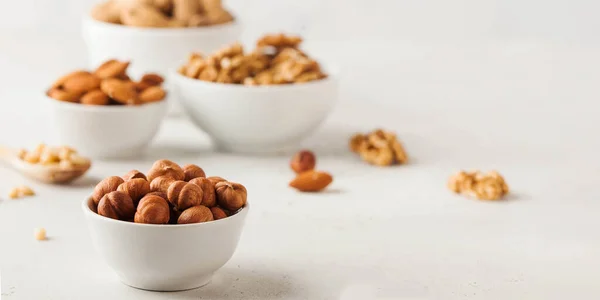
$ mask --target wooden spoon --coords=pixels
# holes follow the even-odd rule
[[[18,151],[8,148],[0,146],[0,159],[17,171],[28,177],[45,183],[56,184],[61,184],[68,183],[80,177],[88,171],[91,166],[91,162],[88,160],[87,164],[64,166],[57,164],[46,165],[29,163],[19,158]]]

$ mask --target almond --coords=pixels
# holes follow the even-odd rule
[[[47,93],[48,96],[57,100],[69,102],[78,102],[81,94],[63,90],[58,88],[51,88]]]
[[[97,68],[94,74],[98,77],[102,79],[112,78],[119,77],[125,75],[125,72],[131,62],[123,62],[113,59],[105,62]]]
[[[77,74],[70,77],[62,84],[63,89],[70,92],[79,93],[84,93],[96,89],[100,86],[101,80],[97,77],[90,73],[86,72],[81,73]]]
[[[73,77],[78,76],[84,74],[89,74],[89,72],[81,70],[77,70],[77,71],[72,72],[61,77],[57,80],[55,81],[51,87],[52,88],[61,88],[66,81]]]
[[[100,89],[94,90],[87,93],[82,97],[80,102],[83,104],[92,105],[106,105],[110,102],[109,101],[108,95],[103,92]]]
[[[142,76],[144,77],[141,78],[141,82],[144,82],[152,86],[154,86],[162,84],[164,81],[163,77],[160,76],[160,75],[153,73],[149,73]]]
[[[140,93],[139,98],[142,102],[146,103],[155,102],[159,101],[165,98],[166,94],[166,93],[161,87],[157,86],[152,86],[147,88]]]
[[[120,103],[132,105],[133,104],[139,104],[137,92],[135,88],[135,84],[129,81],[124,81],[117,79],[111,78],[102,81],[101,86],[101,90],[111,98]]]
[[[303,192],[316,192],[322,190],[328,186],[333,180],[332,176],[325,172],[311,170],[299,174],[296,178],[289,183],[290,186],[299,190]]]

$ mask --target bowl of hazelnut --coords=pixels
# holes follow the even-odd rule
[[[248,211],[247,192],[245,186],[215,176],[207,177],[201,168],[192,164],[181,167],[169,160],[158,160],[146,174],[133,170],[122,176],[110,176],[98,183],[91,196],[83,201],[82,206],[88,225],[93,243],[97,251],[107,264],[112,268],[123,283],[136,288],[157,291],[175,291],[196,288],[209,283],[214,273],[232,257],[237,247]]]
[[[244,52],[243,46],[238,43],[223,48],[207,57],[197,52],[190,55],[188,61],[176,71],[172,71],[173,89],[192,121],[212,138],[219,149],[230,152],[269,154],[289,151],[297,148],[299,143],[319,126],[331,112],[337,100],[338,92],[336,79],[325,71],[321,65],[299,48],[301,37],[280,34],[265,36],[259,39],[254,50],[249,52]]]
[[[95,6],[89,14],[84,17],[83,24],[83,37],[87,46],[90,67],[96,67],[104,61],[113,58],[125,60],[135,59],[136,65],[132,67],[131,74],[136,77],[141,76],[145,72],[152,72],[164,74],[178,62],[182,56],[195,49],[200,49],[204,51],[214,51],[223,44],[230,43],[238,39],[241,33],[241,29],[236,19],[222,4],[220,0],[105,0]]]
[[[103,63],[95,71],[78,70],[65,75],[56,80],[46,92],[46,101],[51,109],[54,120],[54,127],[58,137],[63,144],[71,145],[92,158],[119,158],[135,156],[143,152],[156,134],[166,111],[166,103],[165,98],[167,93],[161,86],[163,79],[160,75],[152,73],[145,74],[137,81],[132,80],[126,73],[130,62],[114,60],[110,60]]]

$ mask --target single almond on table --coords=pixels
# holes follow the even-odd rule
[[[102,91],[106,94],[111,98],[120,103],[132,105],[139,104],[138,95],[134,85],[130,82],[112,78],[103,80],[100,86]]]
[[[110,102],[109,101],[108,95],[103,92],[99,89],[85,93],[87,94],[84,94],[80,101],[82,104],[91,105],[106,105]]]
[[[315,192],[320,191],[327,187],[333,180],[332,176],[326,172],[311,170],[299,174],[296,178],[289,183],[290,186],[300,191],[305,192]]]

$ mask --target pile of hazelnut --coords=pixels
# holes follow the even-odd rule
[[[25,162],[33,164],[39,164],[47,166],[52,165],[56,165],[62,168],[68,169],[74,166],[81,166],[88,165],[91,163],[89,159],[79,155],[76,150],[68,146],[52,147],[46,145],[42,143],[37,146],[34,150],[30,151],[25,149],[21,149],[18,154],[18,157]]]
[[[99,21],[129,26],[142,27],[190,27],[207,26],[227,23],[232,22],[234,18],[228,11],[224,9],[220,0],[110,0],[96,5],[91,13],[92,17]]]
[[[476,198],[482,200],[498,200],[505,196],[509,192],[509,188],[504,179],[497,171],[491,171],[485,174],[478,171],[469,172],[461,171],[450,177],[448,184],[448,188],[454,192],[467,196]]]
[[[130,63],[125,61],[109,60],[100,65],[96,70],[92,72],[81,70],[75,71],[61,77],[53,83],[51,87],[47,91],[48,96],[57,100],[88,105],[137,105],[155,102],[163,100],[166,96],[166,92],[161,86],[164,80],[160,75],[151,73],[145,75],[138,81],[133,81],[126,73],[128,67]]]
[[[317,192],[323,190],[333,181],[333,177],[329,173],[315,170],[316,162],[316,156],[312,151],[306,150],[301,150],[293,156],[290,162],[290,167],[296,174],[296,178],[289,183],[290,186],[302,192]]]
[[[110,176],[101,181],[95,188],[91,198],[95,206],[95,211],[100,215],[114,219],[131,222],[153,224],[180,224],[199,223],[226,218],[236,213],[246,204],[247,192],[246,188],[241,184],[228,181],[220,177],[206,177],[205,172],[197,165],[189,164],[182,167],[171,161],[165,159],[156,161],[146,175],[136,170],[132,170],[122,177],[116,176]]]
[[[206,57],[199,53],[193,53],[188,57],[188,62],[179,68],[179,73],[187,77],[218,83],[241,84],[253,86],[258,85],[267,85],[301,83],[322,79],[328,76],[322,71],[318,62],[308,56],[298,48],[302,41],[300,37],[281,34],[274,34],[265,36],[258,40],[255,50],[245,54],[241,44],[237,43],[224,48]]]
[[[371,164],[379,166],[389,166],[395,164],[405,164],[408,159],[406,152],[394,133],[380,129],[377,129],[366,134],[355,134],[350,140],[349,146],[352,151],[359,154],[363,160]]]

